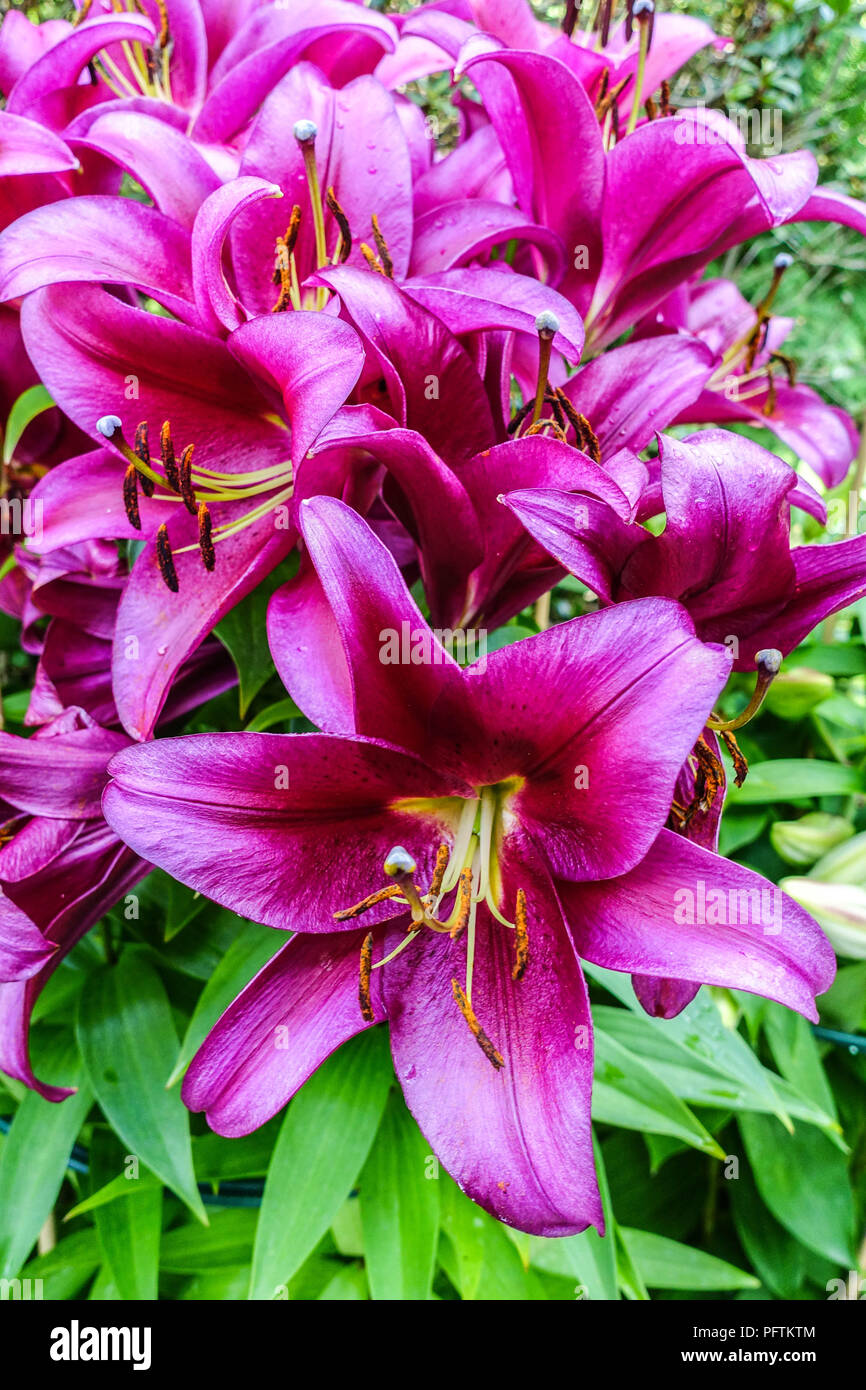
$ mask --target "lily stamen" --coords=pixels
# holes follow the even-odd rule
[[[171,545],[169,539],[166,526],[163,522],[158,529],[156,541],[156,559],[161,576],[167,587],[172,593],[177,593],[179,589],[179,583],[174,563]]]
[[[339,235],[332,261],[333,265],[345,263],[350,255],[352,246],[352,236],[349,222],[347,217],[336,197],[334,187],[330,186],[326,193],[326,203],[339,228]]]
[[[361,950],[360,959],[359,982],[359,1002],[362,1015],[365,1022],[372,1023],[375,1018],[371,997],[371,982],[373,933],[369,932],[364,939]]]
[[[748,704],[741,714],[730,720],[725,720],[712,717],[707,720],[707,726],[717,732],[729,732],[742,727],[751,721],[758,712],[775,677],[780,670],[783,658],[781,652],[776,649],[764,649],[755,655],[757,674],[755,690]]]
[[[454,999],[461,1011],[473,1036],[484,1054],[497,1071],[504,1067],[504,1060],[501,1054],[481,1027],[479,1022],[465,993],[456,979],[452,979],[452,990]]]
[[[374,212],[371,216],[371,223],[373,234],[383,271],[387,278],[394,279],[394,266],[387,243],[381,231],[377,215]]]
[[[516,929],[515,952],[515,963],[512,970],[512,980],[516,982],[523,978],[529,959],[529,947],[528,922],[526,896],[523,889],[518,889],[516,897],[515,916]]]

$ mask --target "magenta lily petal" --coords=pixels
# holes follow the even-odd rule
[[[638,863],[655,839],[669,813],[676,778],[732,668],[730,654],[722,648],[706,646],[695,637],[691,621],[682,607],[657,600],[608,608],[488,654],[485,672],[470,667],[466,679],[479,707],[478,753],[466,752],[468,769],[482,751],[486,778],[525,776],[526,782],[515,794],[516,809],[555,876],[577,880],[618,875]],[[636,724],[655,751],[652,761],[636,774],[632,729]],[[574,669],[581,670],[579,714],[575,713]],[[446,725],[450,713],[445,698],[436,709],[437,719]],[[530,673],[542,661],[546,679],[540,686]],[[676,726],[672,726],[670,710],[677,708]]]
[[[301,280],[317,265],[313,222],[302,150],[290,134],[296,120],[312,120],[318,128],[314,148],[321,192],[332,186],[353,234],[349,265],[367,268],[359,244],[373,241],[371,215],[376,215],[389,247],[397,280],[402,280],[407,271],[412,240],[411,171],[408,147],[392,96],[373,77],[361,76],[339,91],[332,87],[313,64],[303,63],[291,71],[268,96],[254,124],[241,162],[241,173],[277,183],[285,193],[285,204],[261,205],[242,215],[232,233],[232,258],[242,301],[260,314],[271,310],[275,296],[272,280],[276,236],[284,235],[293,203],[301,207],[301,221],[294,250]],[[328,207],[324,209],[325,241],[332,254],[340,231]]]
[[[0,299],[9,300],[59,282],[102,282],[134,285],[155,298],[184,320],[195,321],[189,234],[163,213],[132,200],[106,196],[81,196],[33,210],[6,229],[0,240]]]
[[[112,683],[119,718],[130,736],[140,740],[150,737],[180,667],[221,618],[254,588],[287,555],[296,538],[290,529],[276,529],[274,512],[266,515],[216,545],[216,562],[212,573],[203,569],[197,543],[198,533],[196,519],[179,511],[167,526],[179,588],[175,594],[166,587],[158,565],[155,539],[150,539],[139,557],[119,605],[112,663]],[[228,521],[239,508],[225,508],[221,514]]]
[[[305,1081],[337,1047],[371,1025],[361,1017],[358,1000],[358,961],[366,929],[321,936],[296,935],[268,962],[219,1019],[188,1068],[182,1092],[184,1102],[191,1111],[204,1111],[211,1130],[229,1137],[249,1134],[278,1112]],[[372,1001],[378,1023],[384,1016],[376,987]],[[289,1043],[285,1049],[274,1045],[282,1028]]]
[[[360,5],[341,0],[310,0],[289,9],[269,7],[255,11],[220,56],[212,75],[213,86],[195,122],[192,135],[199,140],[226,142],[246,123],[278,81],[311,48],[319,67],[339,85],[374,67],[383,50],[393,50],[397,34],[390,20]],[[344,63],[342,41],[349,36],[354,40]]]
[[[548,488],[529,488],[508,493],[502,499],[540,546],[602,599],[612,603],[618,576],[632,551],[645,536],[643,528],[623,522],[608,505],[591,498]]]
[[[588,266],[598,268],[601,252],[598,233],[605,179],[605,156],[599,123],[584,87],[563,63],[542,54],[501,50],[467,58],[461,67],[477,86],[507,157],[519,206],[560,236],[572,265],[578,246],[586,247]],[[591,283],[585,270],[569,269],[560,289],[575,301],[579,312],[585,307]],[[569,180],[563,167],[563,151],[576,146],[581,150],[579,178]]]
[[[64,173],[76,168],[78,164],[76,157],[64,140],[37,122],[5,110],[0,113],[0,177],[56,173]]]
[[[12,982],[25,980],[37,973],[56,950],[55,944],[47,940],[31,920],[0,891],[0,982]]]
[[[246,321],[247,313],[228,283],[223,265],[223,246],[233,221],[247,209],[266,199],[279,199],[283,196],[277,184],[257,178],[240,177],[216,189],[201,206],[196,216],[192,233],[192,271],[195,299],[203,327],[218,335],[224,330],[232,331]]]
[[[53,399],[80,428],[95,437],[96,420],[107,413],[117,414],[130,441],[140,420],[149,420],[154,436],[167,418],[179,447],[194,441],[198,460],[209,467],[234,466],[239,471],[281,461],[287,454],[288,432],[266,417],[271,409],[252,381],[242,372],[224,344],[188,326],[128,306],[96,286],[82,285],[73,287],[53,287],[30,294],[22,309],[22,328],[27,349]],[[129,373],[135,373],[138,396],[130,401],[127,393]],[[119,488],[126,464],[117,456]]]
[[[466,1193],[507,1224],[547,1236],[569,1235],[592,1224],[603,1230],[601,1207],[593,1168],[590,1123],[592,1053],[589,1003],[579,964],[570,947],[551,885],[529,846],[512,844],[503,866],[505,890],[512,900],[517,886],[522,886],[533,909],[531,956],[523,979],[512,981],[513,955],[510,936],[482,907],[479,911],[472,1006],[482,1027],[505,1061],[498,1071],[483,1054],[454,1001],[451,982],[465,977],[465,943],[424,934],[384,968],[384,989],[395,1067],[410,1109],[441,1162]],[[396,929],[386,939],[386,950],[399,944]]]
[[[67,134],[74,149],[82,148],[102,154],[132,175],[147,190],[159,211],[191,232],[197,211],[207,197],[220,186],[219,178],[205,158],[187,136],[166,122],[144,112],[109,109],[88,123],[85,134],[78,138],[71,129]]]
[[[276,665],[286,687],[307,714],[328,732],[351,733],[387,740],[420,752],[426,744],[432,708],[443,691],[461,681],[457,664],[434,638],[426,660],[401,666],[402,681],[396,683],[385,645],[390,634],[410,645],[429,630],[407,589],[395,561],[362,519],[338,500],[321,497],[301,504],[298,523],[328,606],[308,577],[299,587],[292,580],[272,598],[269,616],[269,636]],[[317,612],[331,638],[322,644],[328,653],[321,669],[310,661],[309,641],[313,628],[303,618],[313,619]]]
[[[518,209],[487,199],[467,199],[438,206],[416,217],[410,270],[414,277],[425,276],[459,267],[485,256],[494,247],[516,240],[538,250],[544,258],[547,282],[555,284],[560,282],[566,261],[566,251],[559,236]]]
[[[147,18],[136,15],[112,15],[84,21],[40,56],[20,77],[9,94],[6,109],[14,114],[33,115],[42,120],[50,109],[50,98],[60,89],[74,87],[81,72],[102,49],[126,41],[137,41],[149,47],[154,40],[154,28]]]
[[[328,315],[307,311],[296,311],[252,320],[233,333],[228,344],[231,354],[263,380],[272,384],[282,397],[289,415],[292,431],[291,460],[297,467],[324,427],[355,385],[363,364],[363,351],[357,336],[348,325]]]
[[[45,984],[61,960],[86,933],[146,873],[149,867],[123,846],[103,823],[79,823],[79,831],[57,856],[17,884],[6,884],[7,896],[40,927],[46,939],[57,944],[57,950],[36,975],[27,980],[0,984],[0,1069],[9,1074],[54,1103],[73,1093],[70,1089],[41,1083],[34,1073],[29,1058],[28,1039],[31,1012]]]
[[[0,731],[0,760],[3,799],[18,810],[34,815],[71,820],[87,820],[99,815],[101,795],[106,781],[106,765],[110,758],[129,742],[124,735],[103,729],[97,725],[89,725],[67,733],[55,733],[49,730],[28,739]]]
[[[440,320],[417,304],[386,277],[346,266],[317,274],[314,279],[334,289],[342,301],[343,311],[351,320],[384,376],[397,422],[417,431],[445,461],[468,456],[487,445],[495,435],[490,407],[483,385],[466,351]],[[442,409],[441,400],[460,400],[461,414],[457,429]]]
[[[649,1016],[669,1019],[677,1016],[695,997],[701,987],[700,983],[647,975],[632,974],[632,983],[637,999]]]
[[[758,650],[772,643],[785,653],[792,651],[824,618],[866,597],[866,535],[828,545],[812,545],[793,549],[791,553],[794,567],[794,590],[788,601],[775,616],[769,616],[759,623],[750,634],[750,646]]]
[[[757,992],[818,1021],[813,997],[828,989],[836,970],[833,950],[813,919],[788,896],[752,871],[716,855],[664,830],[642,863],[622,878],[602,884],[558,885],[565,916],[571,927],[578,953],[597,965],[659,977],[669,976],[673,965],[680,979]]]
[[[536,336],[535,319],[543,312],[551,312],[560,324],[551,346],[573,363],[578,362],[583,348],[584,336],[582,322],[570,303],[555,291],[549,289],[528,276],[505,273],[499,270],[475,267],[442,272],[404,282],[402,290],[444,322],[455,335],[499,329],[516,331]]]
[[[431,812],[403,810],[395,801],[464,794],[469,790],[460,779],[437,774],[410,753],[380,742],[340,739],[319,733],[298,737],[245,733],[191,736],[142,744],[112,760],[113,780],[102,801],[107,823],[142,857],[150,856],[179,880],[252,920],[285,930],[334,932],[333,912],[351,905],[382,879],[382,864],[399,838],[423,838],[430,847],[419,858],[419,876],[430,878],[437,845],[453,833],[448,823]],[[287,894],[283,871],[287,861],[292,864],[292,892]]]

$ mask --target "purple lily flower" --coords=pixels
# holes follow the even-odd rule
[[[184,1099],[224,1135],[248,1133],[277,1111],[327,1055],[353,1034],[387,1017],[396,1071],[409,1105],[442,1163],[473,1198],[510,1225],[552,1237],[603,1224],[590,1142],[591,1023],[579,955],[653,976],[680,976],[762,991],[814,1017],[812,998],[831,978],[834,955],[814,923],[794,903],[778,894],[781,930],[772,936],[749,924],[690,927],[674,920],[674,892],[703,881],[723,890],[768,888],[758,876],[664,830],[677,776],[730,670],[729,653],[700,643],[683,608],[665,599],[624,605],[558,626],[461,671],[427,627],[387,550],[358,515],[334,498],[316,498],[302,506],[299,525],[321,583],[323,632],[317,647],[331,658],[314,666],[289,632],[283,662],[304,709],[325,731],[307,735],[220,734],[159,741],[127,750],[113,760],[103,811],[131,847],[198,890],[258,921],[297,933],[229,1008],[196,1056],[185,1081]],[[405,633],[421,655],[395,670],[382,653]],[[291,1051],[273,1049],[273,1027],[285,1020],[292,1033]],[[639,771],[633,762],[638,738],[644,753]]]
[[[114,659],[114,694],[124,727],[134,737],[146,737],[180,666],[221,617],[290,551],[296,542],[291,506],[295,472],[312,441],[351,389],[363,357],[353,330],[326,314],[277,315],[246,324],[226,344],[192,327],[134,308],[93,285],[50,287],[28,296],[21,315],[26,343],[43,381],[66,414],[93,438],[122,442],[64,462],[37,485],[46,518],[42,550],[102,537],[147,540],[120,601],[118,632],[137,635],[141,659],[128,662],[118,641]],[[131,400],[127,391],[133,368],[136,394]],[[283,386],[281,399],[271,385],[278,376]]]
[[[636,333],[649,335],[679,328],[696,335],[716,353],[718,364],[700,395],[683,409],[671,423],[696,424],[741,420],[770,429],[819,475],[829,488],[843,481],[857,449],[858,435],[854,423],[845,411],[827,404],[814,390],[796,380],[796,363],[782,351],[782,345],[794,325],[793,319],[770,316],[766,298],[756,310],[730,281],[712,280],[681,287]],[[789,258],[780,255],[771,295]]]
[[[866,228],[866,211],[860,203],[814,188],[818,169],[812,154],[802,151],[762,160],[748,158],[740,131],[716,112],[693,109],[646,122],[608,149],[594,107],[582,84],[561,60],[544,54],[468,45],[461,58],[460,71],[473,78],[506,156],[518,204],[524,213],[557,233],[571,256],[571,267],[557,288],[571,300],[584,318],[588,343],[593,352],[610,343],[659,304],[676,287],[730,247],[769,228],[796,220],[833,220]],[[562,151],[576,143],[582,154],[573,182],[563,168]]]
[[[515,491],[503,499],[540,545],[609,604],[652,594],[678,598],[688,609],[703,640],[729,645],[738,671],[754,670],[754,653],[771,648],[788,655],[822,619],[866,595],[866,536],[830,544],[790,547],[790,505],[813,505],[795,471],[759,445],[723,430],[706,430],[682,440],[660,436],[661,496],[666,518],[664,533],[655,537],[640,526],[626,525],[595,501],[574,498],[565,492]]]

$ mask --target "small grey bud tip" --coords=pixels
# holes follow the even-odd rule
[[[294,124],[293,131],[295,139],[303,144],[314,140],[317,134],[317,125],[312,121],[307,119],[303,119],[298,121]]]
[[[767,675],[773,676],[779,673],[783,659],[781,651],[774,649],[764,649],[756,653],[755,659],[758,670]]]
[[[108,439],[112,438],[113,434],[118,430],[122,428],[122,422],[119,417],[112,415],[107,415],[100,418],[95,425],[98,432]]]
[[[554,313],[549,310],[545,310],[536,317],[535,322],[535,328],[540,333],[547,333],[553,336],[559,331],[559,321]]]
[[[793,256],[788,253],[779,253],[774,260],[774,269],[778,271],[783,271],[790,267],[793,262]]]

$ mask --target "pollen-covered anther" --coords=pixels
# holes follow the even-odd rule
[[[191,462],[194,445],[189,443],[184,449],[178,467],[178,480],[179,490],[186,510],[192,515],[198,515],[198,506],[192,482],[192,471]]]
[[[372,1023],[375,1019],[371,996],[371,983],[373,935],[370,931],[365,937],[361,948],[359,974],[359,1002],[362,1016],[365,1022]]]
[[[374,212],[371,216],[371,223],[374,239],[383,271],[387,278],[394,279],[394,265],[387,242],[381,230],[377,215]]]
[[[450,856],[450,850],[448,844],[444,843],[439,846],[430,887],[427,896],[431,900],[437,898],[441,890]]]
[[[179,589],[179,582],[174,563],[171,545],[169,539],[166,525],[162,523],[158,529],[156,539],[156,554],[157,564],[162,578],[168,589],[173,593],[177,593]]]
[[[718,735],[727,748],[733,761],[735,776],[735,785],[740,788],[746,779],[749,769],[748,763],[738,744],[735,735],[729,730],[720,730]]]
[[[371,249],[367,243],[361,241],[359,248],[365,260],[372,271],[387,278],[384,268],[375,252]]]
[[[472,904],[472,868],[464,868],[460,874],[458,885],[457,914],[450,932],[452,939],[456,938],[468,926]]]
[[[123,492],[124,509],[131,526],[140,531],[142,529],[138,501],[137,481],[139,476],[138,471],[133,463],[129,463],[124,477]]]
[[[348,260],[352,246],[352,236],[349,221],[342,207],[336,197],[334,187],[330,186],[326,193],[326,203],[339,228],[339,236],[338,247],[334,257],[334,263],[344,263]]]
[[[205,569],[209,572],[214,571],[216,560],[215,549],[212,537],[212,523],[209,511],[206,503],[202,502],[197,510],[199,541],[199,549]]]
[[[161,460],[167,481],[172,490],[179,493],[180,489],[180,481],[169,421],[165,421],[161,427],[160,438]]]
[[[500,1071],[504,1066],[504,1060],[501,1054],[482,1028],[467,996],[459,984],[456,978],[452,978],[452,990],[453,996],[472,1034],[485,1056],[495,1069]]]
[[[136,428],[133,448],[136,456],[146,467],[150,466],[151,459],[149,445],[149,433],[147,421],[143,421]],[[141,490],[148,499],[153,496],[155,485],[153,479],[139,469]]]
[[[401,896],[403,890],[397,885],[390,885],[369,895],[357,903],[348,908],[337,911],[333,915],[334,921],[343,921],[350,920],[361,915],[385,900]]]
[[[516,982],[522,979],[529,961],[529,942],[527,904],[525,892],[522,888],[517,890],[515,910],[515,961],[512,971],[512,980]]]

